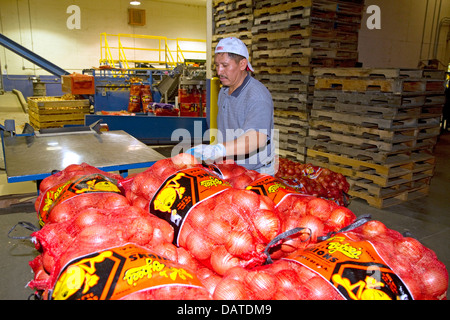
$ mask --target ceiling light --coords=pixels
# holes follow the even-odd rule
[[[140,1],[130,1],[130,5],[136,5],[136,6],[141,4]]]

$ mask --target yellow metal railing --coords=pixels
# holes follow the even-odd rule
[[[197,59],[202,59],[206,60],[206,40],[199,39],[181,38],[171,39],[161,36],[140,35],[130,34],[114,34],[100,33],[100,65],[108,65],[112,67],[120,66],[120,68],[129,69],[131,63],[138,63],[163,65],[167,68],[173,67],[181,63],[185,63],[187,53],[193,56]],[[186,48],[186,46],[190,46],[195,48]],[[115,57],[112,52],[116,53]]]

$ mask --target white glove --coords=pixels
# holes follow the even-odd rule
[[[220,158],[224,157],[226,154],[226,150],[224,145],[219,143],[218,144],[210,145],[203,144],[193,147],[185,152],[192,155],[196,158],[202,161],[207,161],[207,160],[211,161]]]

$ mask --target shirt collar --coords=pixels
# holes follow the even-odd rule
[[[238,97],[240,93],[247,84],[249,81],[251,77],[249,73],[248,73],[243,82],[231,95],[231,96],[236,97]],[[229,89],[230,88],[227,88],[227,94]]]

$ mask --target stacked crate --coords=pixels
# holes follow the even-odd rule
[[[304,162],[306,157],[306,139],[308,132],[308,117],[312,102],[314,81],[312,73],[313,68],[319,66],[354,66],[357,61],[357,42],[363,7],[363,1],[302,0],[286,1],[261,0],[257,1],[242,1],[218,0],[213,2],[215,27],[213,39],[213,49],[221,38],[229,36],[239,37],[248,47],[255,73],[254,77],[262,82],[271,92],[274,104],[274,119],[279,135],[278,153],[283,157]]]
[[[236,37],[242,40],[250,50],[251,46],[251,29],[253,25],[253,0],[213,0],[213,24],[212,47],[213,54],[217,44],[221,39],[229,37]],[[251,57],[251,51],[249,53]]]
[[[440,71],[412,69],[327,68],[316,68],[314,72],[315,80],[314,101],[310,115],[307,145],[307,161],[320,166],[329,168],[345,175],[351,184],[350,195],[366,200],[372,206],[383,208],[426,195],[434,169],[434,161],[433,151],[440,129],[440,120],[444,99],[444,73]]]
[[[69,95],[68,96],[56,97],[28,97],[28,112],[30,124],[36,129],[54,128],[63,127],[69,125],[83,125],[84,123],[85,115],[90,113],[90,103],[88,99],[80,99],[76,100],[73,96]]]

